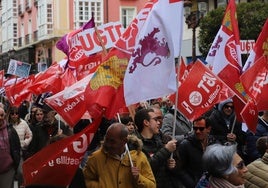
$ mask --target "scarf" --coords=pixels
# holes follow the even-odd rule
[[[210,188],[244,188],[244,185],[242,185],[236,186],[232,184],[225,179],[221,178],[210,177],[209,180]]]

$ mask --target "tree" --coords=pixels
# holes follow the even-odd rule
[[[238,22],[240,33],[240,40],[255,40],[257,39],[268,16],[268,4],[257,1],[254,1],[249,3],[239,3],[237,6],[237,12]],[[209,12],[205,17],[201,19],[200,23],[199,42],[199,50],[204,58],[206,57],[212,43],[216,35],[220,28],[225,11],[225,7],[220,7]],[[243,57],[241,58],[244,60],[247,58]]]

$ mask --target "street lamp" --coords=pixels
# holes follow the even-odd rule
[[[196,60],[196,29],[199,25],[199,23],[202,18],[207,12],[208,0],[185,0],[184,3],[184,10],[186,21],[185,21],[188,26],[188,28],[191,28],[193,32],[192,35],[192,61],[195,62]]]

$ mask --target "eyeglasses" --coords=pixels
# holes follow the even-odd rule
[[[226,105],[223,107],[227,109],[228,108],[234,109],[234,106],[232,105]]]
[[[155,120],[156,122],[160,122],[160,119],[157,117],[152,117],[154,118],[149,118]]]
[[[243,160],[239,162],[236,166],[236,168],[240,170],[244,168],[245,166],[245,164]]]
[[[205,130],[204,129],[207,127],[193,127],[194,131],[200,130],[201,132]]]

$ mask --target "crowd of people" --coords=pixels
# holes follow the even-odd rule
[[[119,187],[178,188],[219,188],[268,187],[268,180],[265,174],[268,172],[268,111],[260,112],[256,133],[244,129],[242,123],[236,119],[234,102],[230,99],[221,102],[208,112],[191,122],[166,98],[147,101],[137,106],[134,114],[123,113],[111,120],[103,119],[91,143],[88,148],[69,188],[83,188],[104,187],[111,188]],[[86,119],[81,120],[75,127],[71,128],[64,122],[54,110],[34,105],[23,107],[17,107],[0,105],[0,187],[12,188],[14,180],[18,181],[19,186],[24,187],[22,164],[27,158],[32,156],[50,143],[69,136],[77,133],[91,122]]]

